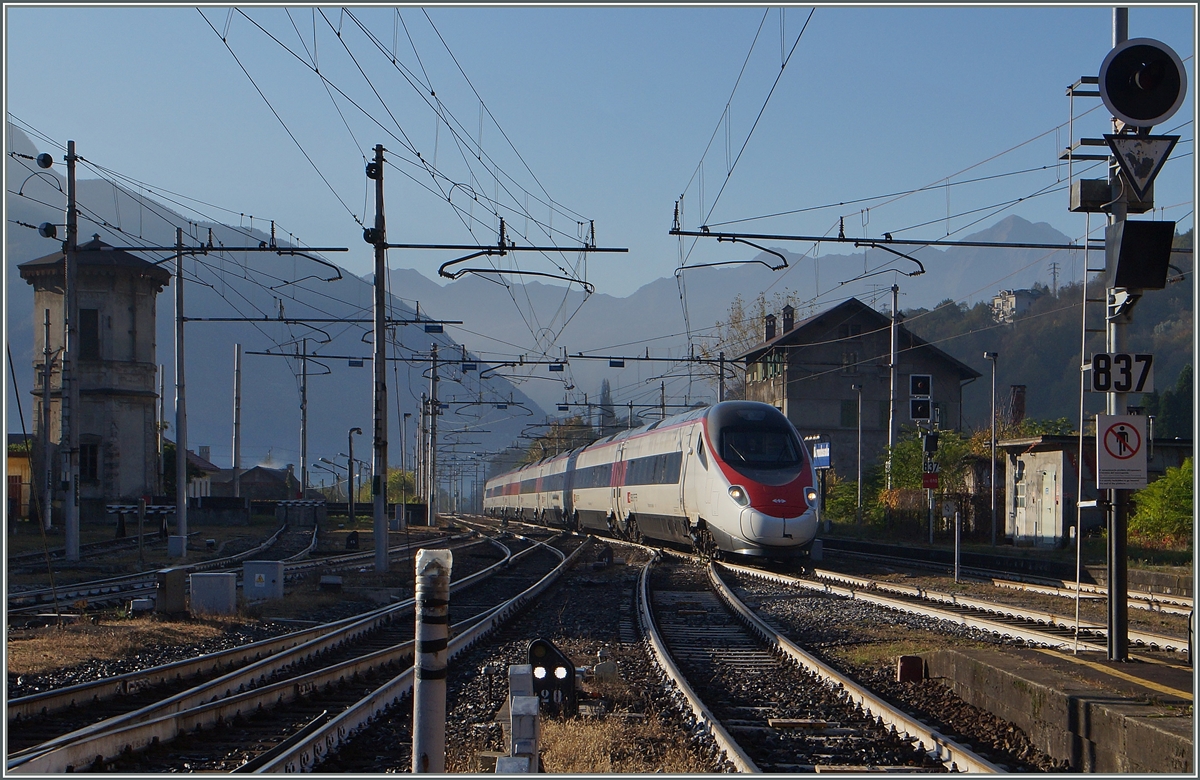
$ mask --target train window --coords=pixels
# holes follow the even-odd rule
[[[732,466],[736,468],[740,466],[758,469],[778,469],[794,467],[800,463],[801,459],[800,451],[794,439],[786,429],[740,428],[725,428],[721,435],[721,456]]]
[[[706,470],[708,469],[708,461],[704,446],[704,441],[702,433],[698,438],[697,447],[696,449],[698,458],[703,468]]]

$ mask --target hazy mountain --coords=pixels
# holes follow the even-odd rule
[[[790,268],[781,274],[758,263],[695,269],[678,278],[658,278],[624,298],[536,281],[500,283],[500,277],[469,275],[443,285],[409,269],[391,268],[389,283],[397,318],[422,316],[463,322],[446,330],[477,355],[488,379],[461,370],[462,347],[448,336],[430,336],[414,325],[396,327],[400,353],[418,360],[397,364],[389,374],[391,441],[399,437],[398,412],[416,413],[421,392],[428,392],[427,352],[436,339],[443,361],[441,395],[455,404],[441,426],[476,429],[464,449],[497,450],[509,444],[559,402],[597,401],[602,379],[609,378],[616,403],[658,404],[660,375],[688,377],[688,369],[660,362],[627,362],[623,369],[576,355],[680,357],[690,331],[701,344],[717,321],[726,319],[735,294],[751,301],[761,291],[793,293],[801,302],[811,299],[817,277],[824,293],[815,307],[797,312],[800,318],[839,301],[838,283],[886,267],[910,273],[917,264],[877,248],[839,254],[853,245],[826,242],[815,260],[773,245],[788,258]],[[223,316],[371,318],[372,283],[343,271],[340,281],[320,281],[336,274],[329,266],[268,253],[187,258],[186,312],[189,317]],[[187,325],[189,445],[211,444],[214,461],[227,466],[231,447],[233,344],[242,343],[245,351],[295,351],[306,336],[309,350],[325,355],[370,357],[370,324],[342,323],[311,328],[277,323],[194,323]],[[1052,284],[1051,263],[1057,263],[1061,283],[1082,274],[1081,253],[1032,249],[900,247],[924,266],[924,275],[899,278],[901,310],[932,308],[947,298],[971,304],[989,300],[998,290]],[[10,190],[21,188],[29,198],[10,195],[6,263],[8,337],[15,361],[25,418],[29,420],[32,348],[32,290],[16,273],[17,264],[54,252],[59,245],[11,222],[62,221],[61,211],[36,203],[62,204],[60,166],[25,181],[37,168],[8,159]],[[245,457],[299,463],[299,360],[247,354],[243,360]],[[309,362],[309,459],[345,451],[347,429],[359,425],[367,434],[357,442],[361,453],[369,451],[371,412],[371,363],[353,369],[344,357]],[[106,181],[79,180],[79,201],[95,218],[124,228],[125,236],[81,221],[81,240],[96,232],[111,245],[128,246],[140,237],[160,246],[173,243],[173,227],[156,213],[173,216],[167,207],[114,192]],[[1067,245],[1070,239],[1047,225],[1011,216],[963,240]],[[159,298],[158,361],[166,366],[168,417],[173,407],[173,286]],[[713,400],[713,389],[697,370],[684,398],[676,381],[669,404]],[[213,225],[214,241],[227,246],[254,245],[268,235]],[[891,305],[887,289],[894,275],[878,275],[875,297],[859,296],[882,309]],[[38,152],[18,130],[10,128],[10,150],[31,154]],[[510,399],[527,407],[502,411],[476,403]],[[540,363],[561,359],[564,345],[571,358],[561,374]],[[754,251],[730,245],[728,259],[754,259]],[[8,429],[20,430],[11,390]],[[207,224],[196,229],[199,240],[207,240]],[[984,394],[983,382],[965,392]],[[410,449],[416,416],[407,429]],[[961,358],[950,341],[942,347]]]
[[[231,465],[232,439],[234,344],[243,344],[243,465],[300,463],[300,359],[251,354],[252,352],[298,352],[307,338],[307,352],[334,357],[308,361],[308,454],[310,462],[346,452],[350,427],[361,427],[365,433],[355,441],[358,458],[370,460],[372,421],[371,317],[374,289],[369,281],[307,259],[264,253],[239,252],[184,258],[186,317],[264,317],[262,322],[188,322],[185,337],[189,448],[210,445],[214,463]],[[8,195],[10,225],[6,233],[6,320],[19,393],[15,393],[9,376],[7,430],[20,432],[17,398],[27,426],[31,426],[33,318],[33,288],[18,276],[21,263],[59,251],[61,244],[13,223],[63,222],[62,164],[25,180],[38,170],[31,161],[7,160],[10,188],[30,197]],[[542,421],[544,414],[534,401],[502,378],[490,380],[482,391],[477,380],[455,369],[441,371],[440,397],[454,403],[440,422],[441,431],[451,437],[456,429],[471,428],[472,436],[458,435],[464,452],[501,450],[517,439],[529,420]],[[174,222],[187,223],[164,205],[138,199],[104,181],[80,178],[77,185],[79,206],[89,219],[80,219],[80,242],[96,233],[113,246],[174,245]],[[411,360],[392,364],[388,372],[389,462],[400,463],[401,414],[414,414],[407,426],[408,452],[412,452],[421,394],[429,390],[427,355],[434,340],[446,355],[461,357],[461,347],[447,335],[427,335],[419,324],[395,326],[396,354]],[[157,299],[157,361],[165,367],[167,419],[174,428],[174,280]],[[202,224],[184,242],[193,245],[207,241],[210,227],[216,246],[253,247],[270,237],[261,231]],[[306,326],[272,321],[280,317],[368,320]],[[34,155],[37,151],[20,132],[10,127],[10,150]],[[393,318],[414,319],[417,313],[393,297]],[[485,403],[503,400],[523,405],[500,411]],[[314,485],[332,476],[318,470],[310,476]],[[150,261],[171,257],[170,253],[142,253]],[[360,367],[351,367],[349,357],[366,358]]]

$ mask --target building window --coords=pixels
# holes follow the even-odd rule
[[[94,482],[98,481],[99,468],[98,469],[99,445],[94,443],[81,443],[79,455],[79,479],[84,482]]]
[[[840,415],[840,426],[846,428],[856,428],[858,425],[858,400],[845,400],[841,402]]]
[[[1015,508],[1026,508],[1026,486],[1024,482],[1018,482],[1015,486]]]
[[[79,326],[78,330],[79,336],[79,357],[83,360],[100,360],[99,333],[99,311],[95,309],[80,309]]]
[[[858,353],[854,351],[843,352],[842,359],[842,374],[858,374]]]

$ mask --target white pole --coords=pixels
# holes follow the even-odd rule
[[[412,772],[417,773],[445,773],[446,686],[449,601],[449,587],[452,564],[452,551],[422,549],[417,552],[415,589],[416,597],[414,685],[413,692],[413,757]]]

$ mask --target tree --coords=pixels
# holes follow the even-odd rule
[[[620,430],[612,396],[609,380],[606,378],[602,380],[599,405],[599,435],[602,437],[610,435]]]
[[[739,292],[731,302],[727,318],[715,324],[716,337],[715,344],[707,344],[700,349],[699,356],[707,361],[718,361],[720,352],[724,352],[726,357],[726,399],[745,399],[745,383],[744,366],[737,366],[732,359],[764,341],[763,323],[767,314],[780,311],[787,304],[799,309],[796,292],[776,292],[769,305],[765,293],[760,293],[748,305]],[[719,382],[719,364],[707,363],[704,372],[715,385]],[[734,378],[727,376],[733,368]]]
[[[388,468],[387,499],[389,503],[400,503],[402,500],[411,503],[424,501],[424,497],[416,495],[414,474],[410,471],[402,471],[396,468]]]
[[[553,456],[590,443],[596,439],[593,429],[578,414],[562,420],[550,422],[546,433],[534,439],[521,461],[520,465],[530,464],[549,456]]]
[[[1194,415],[1193,398],[1193,366],[1188,362],[1180,372],[1174,388],[1161,393],[1156,392],[1142,396],[1146,414],[1155,416],[1155,438],[1189,437],[1192,431]]]
[[[163,445],[164,487],[165,492],[168,497],[174,497],[176,493],[176,446],[173,442],[165,441]],[[202,477],[204,472],[190,462],[186,462],[186,477],[189,482],[194,479]]]
[[[1134,494],[1135,510],[1129,521],[1129,529],[1132,534],[1170,543],[1186,543],[1189,547],[1193,542],[1193,460],[1189,456],[1180,468],[1168,468],[1164,476]]]

